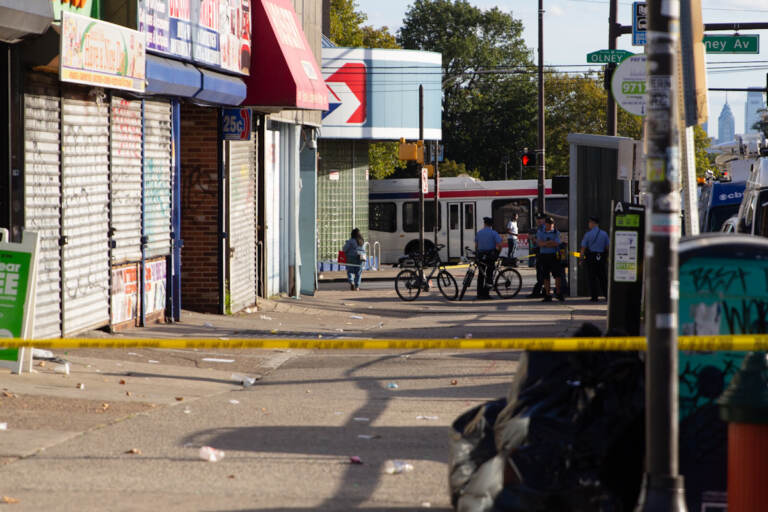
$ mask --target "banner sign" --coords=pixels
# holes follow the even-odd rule
[[[251,61],[251,0],[138,0],[138,30],[146,34],[148,51],[173,57],[240,74],[248,75]]]
[[[62,12],[62,29],[60,55],[60,81],[140,92],[144,92],[146,83],[145,78],[146,65],[145,44],[145,37],[143,33],[110,23],[67,12]]]
[[[99,4],[98,0],[51,0],[52,1],[54,16],[54,21],[61,21],[62,12],[72,12],[95,18],[98,18],[98,10]]]
[[[225,140],[251,140],[251,110],[248,108],[227,108],[221,110],[222,122],[222,138]]]

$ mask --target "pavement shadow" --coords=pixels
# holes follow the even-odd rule
[[[122,377],[126,376],[131,377],[140,377],[158,379],[164,379],[207,382],[231,385],[235,387],[240,386],[240,384],[230,379],[223,379],[202,377],[187,375],[173,375],[165,374],[147,373],[132,371],[125,371],[123,372],[102,372],[102,375],[107,376]]]
[[[296,508],[290,507],[247,509],[227,510],[215,511],[218,512],[294,512],[311,511],[334,512],[349,512],[350,508],[348,504],[344,503],[334,504],[326,504],[319,507],[304,508],[306,507]],[[410,506],[410,507],[373,507],[355,508],[364,512],[413,512],[417,507]],[[430,507],[427,509],[439,512],[453,512],[454,509],[447,507]]]

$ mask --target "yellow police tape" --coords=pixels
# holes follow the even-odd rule
[[[330,350],[432,350],[437,349],[460,350],[520,350],[543,351],[637,351],[646,349],[646,339],[641,337],[591,338],[530,338],[508,339],[323,339],[321,334],[317,339],[250,339],[246,338],[216,339],[199,338],[163,339],[120,338],[100,339],[82,338],[38,340],[0,339],[0,347],[10,348],[33,347],[48,349],[133,349],[144,348],[167,349],[307,349]],[[768,335],[734,335],[730,336],[684,336],[679,338],[678,346],[679,350],[706,351],[768,351]]]

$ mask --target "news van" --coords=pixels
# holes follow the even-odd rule
[[[720,230],[724,222],[731,217],[737,215],[746,189],[746,182],[727,182],[711,181],[701,185],[699,193],[699,212],[700,232],[716,232]]]

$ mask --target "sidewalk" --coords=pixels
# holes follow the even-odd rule
[[[389,264],[384,264],[380,270],[376,271],[363,271],[363,279],[367,281],[393,281],[399,272],[405,268],[393,267]],[[318,281],[322,283],[335,282],[348,282],[346,271],[325,271],[318,274]],[[464,276],[466,272],[466,264],[462,265],[449,265],[448,270],[458,279]],[[521,265],[516,269],[523,275],[529,272],[535,272],[535,268],[530,268],[526,265]]]

